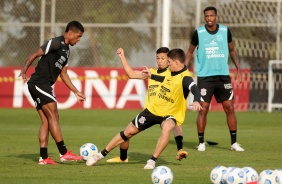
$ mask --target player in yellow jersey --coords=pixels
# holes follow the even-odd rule
[[[122,143],[126,141],[135,135],[157,124],[160,124],[162,132],[159,138],[154,152],[143,169],[154,169],[158,158],[169,142],[170,134],[177,124],[181,124],[185,120],[186,102],[188,96],[191,91],[194,96],[194,101],[189,105],[196,110],[201,110],[202,108],[199,102],[201,101],[201,95],[193,79],[184,64],[185,58],[185,52],[181,49],[174,49],[168,52],[168,59],[171,72],[170,75],[162,76],[153,74],[146,66],[142,72],[143,78],[151,78],[162,83],[156,89],[156,96],[148,106],[131,121],[126,128],[115,136],[101,152],[90,157],[86,162],[86,166],[92,166],[105,157],[109,152]]]
[[[168,59],[167,54],[170,50],[166,47],[161,47],[156,51],[156,55],[157,63],[158,68],[150,68],[151,73],[163,76],[169,76],[171,72],[168,66]],[[128,63],[124,54],[124,50],[120,47],[117,51],[118,55],[120,58],[122,62],[124,68],[129,79],[144,79],[145,76],[141,73],[143,72],[139,70],[133,70],[129,64]],[[176,159],[180,161],[188,156],[187,152],[183,150],[183,133],[182,128],[180,125],[176,125],[174,129],[174,135],[177,147],[177,150]],[[144,109],[147,108],[148,104],[150,104],[154,97],[156,97],[156,89],[159,85],[160,83],[161,82],[150,79],[148,79],[148,90],[146,94],[145,104],[144,105]],[[107,162],[128,162],[127,152],[129,147],[129,138],[127,141],[121,144],[120,145],[120,155],[119,157],[115,157],[107,160]]]

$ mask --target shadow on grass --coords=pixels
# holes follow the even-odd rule
[[[197,150],[197,148],[199,144],[198,142],[194,142],[184,141],[183,144],[183,148],[186,149],[193,149]],[[231,148],[228,146],[219,146],[219,142],[217,145],[208,145],[206,142],[206,149],[213,148],[225,150],[229,150]],[[176,144],[175,140],[171,140],[170,139],[169,144],[175,145],[176,148]]]
[[[129,159],[128,163],[104,163],[108,165],[110,164],[112,165],[121,164],[144,164],[144,167],[147,161],[152,155],[142,153],[138,152],[129,152],[128,155],[128,161]],[[175,163],[173,162],[168,161],[170,160],[165,160],[160,156],[157,160],[157,165],[161,165],[174,164],[175,166]],[[113,158],[109,156],[106,156],[110,158],[106,158],[108,159]]]
[[[39,158],[39,153],[35,154],[22,154],[16,155],[17,157],[29,160],[31,160],[37,163]]]

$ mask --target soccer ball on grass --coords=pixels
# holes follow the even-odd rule
[[[267,170],[263,170],[259,175],[259,178],[258,183],[261,184],[279,184],[279,178],[276,173],[276,172],[273,171],[273,170],[265,169]]]
[[[243,169],[239,168],[234,168],[232,169],[231,169],[227,176],[227,184],[245,184],[247,179],[246,174]]]
[[[92,143],[87,143],[83,144],[80,148],[80,155],[83,156],[83,160],[85,160],[85,161],[90,157],[93,155],[97,154],[98,152],[98,148]]]
[[[153,171],[151,175],[151,177],[153,184],[171,184],[173,180],[173,174],[171,170],[171,169],[166,166],[160,166],[156,167]]]
[[[222,175],[225,173],[227,168],[224,166],[215,166],[217,167],[213,168],[210,174],[210,181],[214,184],[221,184]]]
[[[251,167],[244,167],[242,168],[246,174],[247,179],[246,182],[248,184],[248,183],[257,182],[258,180],[258,174],[256,170]]]

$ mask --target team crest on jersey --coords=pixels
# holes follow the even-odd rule
[[[144,124],[144,123],[146,120],[146,118],[142,116],[141,116],[138,121],[140,124]]]
[[[223,36],[222,35],[218,35],[217,38],[218,41],[223,41]]]
[[[167,85],[170,85],[171,80],[168,79],[166,82]]]
[[[202,88],[201,91],[201,95],[204,96],[207,94],[207,90],[204,88]]]

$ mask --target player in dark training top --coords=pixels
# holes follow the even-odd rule
[[[28,82],[28,89],[33,100],[41,120],[41,125],[39,130],[40,156],[38,164],[58,164],[48,156],[47,146],[48,148],[49,132],[57,144],[60,155],[60,162],[82,160],[83,156],[78,156],[74,154],[66,148],[59,123],[59,117],[56,98],[52,86],[56,81],[59,75],[65,84],[75,95],[78,101],[84,101],[85,97],[72,83],[67,72],[68,60],[70,53],[69,45],[74,46],[80,39],[84,31],[84,27],[77,20],[69,22],[63,35],[58,37],[52,38],[35,51],[30,54],[25,63],[19,75],[25,81],[27,81],[26,72],[35,59],[40,58],[34,72]]]

